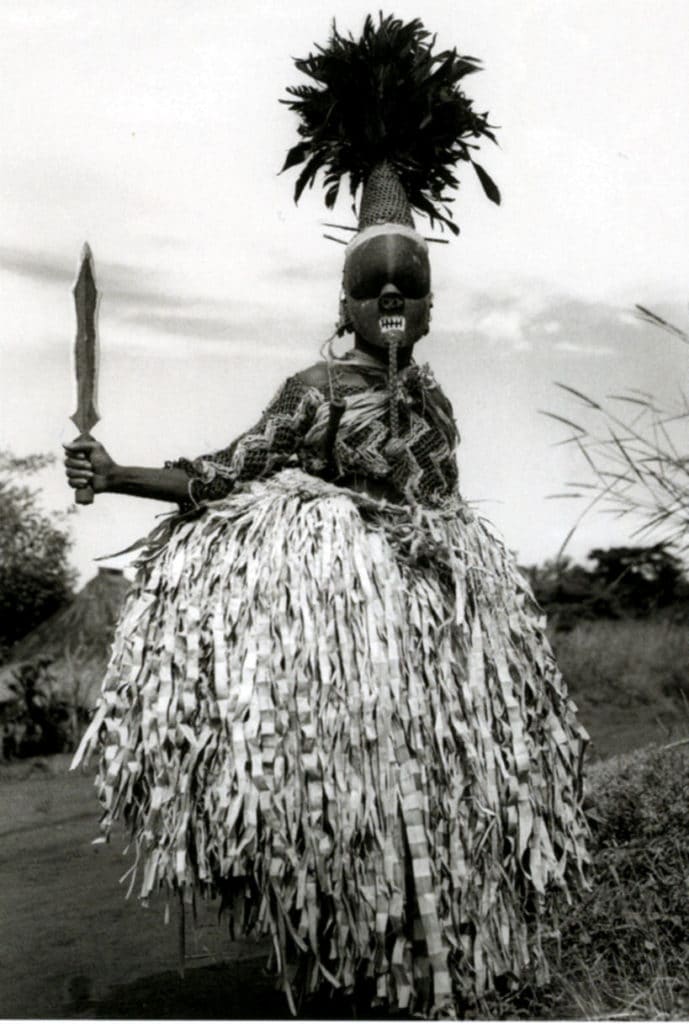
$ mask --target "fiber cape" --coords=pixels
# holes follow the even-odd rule
[[[544,981],[543,931],[555,926],[550,897],[564,898],[580,884],[587,861],[579,788],[584,738],[544,635],[544,622],[524,580],[499,541],[459,498],[437,509],[381,503],[290,468],[267,479],[245,483],[194,520],[178,523],[154,544],[126,603],[99,705],[75,761],[99,750],[98,786],[106,833],[119,816],[127,822],[136,846],[135,874],[142,898],[161,887],[220,894],[239,924],[249,932],[271,935],[281,982],[291,996],[292,963],[299,960],[298,985],[307,993],[324,984],[348,989],[367,977],[389,1007],[425,1013],[456,1012],[458,1001],[490,992],[498,976],[514,984],[528,972]]]

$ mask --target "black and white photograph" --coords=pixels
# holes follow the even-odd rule
[[[0,315],[0,1019],[219,1020],[685,1020],[689,1015],[689,7],[686,0],[403,0],[384,7],[359,0],[197,0],[0,0]]]

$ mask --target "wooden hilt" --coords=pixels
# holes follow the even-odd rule
[[[89,505],[93,503],[94,499],[94,492],[92,486],[89,485],[85,487],[76,489],[75,488],[74,497],[75,502],[80,505]],[[79,435],[76,441],[93,440],[92,436],[89,433]]]
[[[75,503],[82,505],[88,505],[93,503],[94,497],[94,492],[92,487],[88,486],[83,488],[79,488],[75,490]]]

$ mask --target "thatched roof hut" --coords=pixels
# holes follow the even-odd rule
[[[129,583],[121,570],[100,567],[97,575],[90,580],[69,604],[57,612],[16,644],[11,650],[9,662],[0,671],[0,694],[7,688],[19,666],[38,659],[50,660],[50,671],[60,695],[82,706],[90,706],[94,703],[107,662],[114,630]]]

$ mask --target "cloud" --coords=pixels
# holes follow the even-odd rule
[[[63,284],[74,280],[74,274],[62,263],[44,254],[39,254],[32,251],[0,245],[0,267],[10,272],[43,283],[47,282]]]
[[[642,323],[641,318],[637,312],[624,310],[619,312],[619,321],[625,325],[633,327],[638,330],[641,329]]]
[[[558,341],[553,344],[553,350],[557,351],[588,356],[603,356],[615,354],[616,349],[610,346],[603,345],[595,346],[578,344],[577,342],[566,341]]]
[[[100,290],[117,297],[121,301],[134,304],[153,301],[171,307],[187,307],[195,303],[208,301],[206,297],[185,293],[165,285],[165,276],[149,266],[95,259],[96,278]],[[0,246],[0,269],[31,279],[38,283],[72,283],[76,276],[77,266],[51,254],[18,247]]]
[[[463,328],[479,336],[488,344],[509,354],[533,351],[535,355],[555,354],[603,357],[612,356],[626,351],[632,339],[637,339],[639,323],[632,312],[604,302],[586,300],[548,291],[537,282],[521,282],[504,289],[502,293],[477,291],[463,297],[461,314]]]
[[[179,335],[189,337],[199,337],[221,341],[246,341],[246,331],[242,326],[233,322],[231,318],[203,312],[196,314],[168,312],[157,312],[149,310],[142,311],[119,317],[118,319],[137,324],[160,333]]]
[[[216,302],[204,296],[184,294],[165,285],[162,275],[148,267],[115,262],[97,261],[95,270],[99,291],[108,296],[110,313],[118,320],[139,324],[154,331],[224,339],[238,313],[231,303]],[[0,247],[0,269],[25,278],[39,285],[57,285],[64,289],[71,288],[76,276],[74,267],[67,265],[64,260],[51,255],[15,247]]]
[[[483,315],[475,324],[475,330],[496,342],[506,342],[515,350],[523,350],[525,344],[529,347],[524,333],[526,324],[523,311],[515,306],[511,308],[500,308],[492,309]]]
[[[245,344],[249,341],[254,345],[264,343],[277,344],[276,338],[277,314],[266,314],[266,310],[259,310],[252,316],[243,305],[240,310],[230,303],[221,312],[212,304],[209,308],[191,312],[186,304],[184,311],[156,310],[149,307],[126,313],[117,317],[119,321],[137,325],[157,334],[168,336],[172,335],[192,341],[199,339],[225,344]]]
[[[301,261],[295,262],[293,255],[277,264],[268,272],[267,277],[275,280],[291,282],[314,282],[322,284],[324,280],[323,265],[317,260]],[[342,250],[344,255],[344,246]]]
[[[139,302],[152,299],[171,305],[180,305],[190,301],[155,283],[156,272],[144,267],[113,262],[96,261],[96,276],[100,289],[106,281],[108,292],[127,302]],[[0,246],[0,268],[11,273],[30,279],[39,284],[56,283],[62,286],[72,284],[76,276],[76,266],[51,254],[17,247]]]
[[[115,322],[133,325],[154,336],[236,347],[257,346],[263,350],[276,344],[304,345],[304,339],[322,340],[330,331],[330,306],[324,316],[323,293],[331,294],[331,281],[317,260],[275,263],[266,273],[265,278],[249,295],[219,299],[171,285],[173,276],[143,263],[96,262],[96,273],[100,291],[108,296],[108,316]],[[447,326],[436,325],[435,332],[462,331],[502,354],[530,354],[534,356],[610,358],[618,354],[627,358],[635,345],[646,341],[635,311],[610,304],[554,293],[538,281],[521,279],[491,290],[467,291],[453,301]],[[46,287],[72,288],[76,268],[55,255],[14,246],[0,246],[0,268]],[[277,294],[269,281],[309,282],[309,288]]]
[[[173,288],[170,275],[143,264],[96,261],[96,277],[101,297],[108,299],[99,309],[103,334],[119,337],[118,348],[164,350],[169,357],[187,358],[192,354],[212,353],[220,347],[229,349],[233,358],[274,358],[271,354],[284,351],[304,359],[316,359],[320,345],[331,332],[335,314],[335,300],[326,307],[313,289],[286,298],[276,294],[275,284],[261,285],[249,296],[216,298],[189,290]],[[68,294],[74,282],[76,269],[58,256],[19,247],[0,246],[0,269],[20,277],[29,283],[30,293],[38,288]],[[37,329],[31,333],[33,346],[45,347]],[[26,344],[23,333],[17,342],[23,349]],[[49,307],[50,301],[36,305]]]

